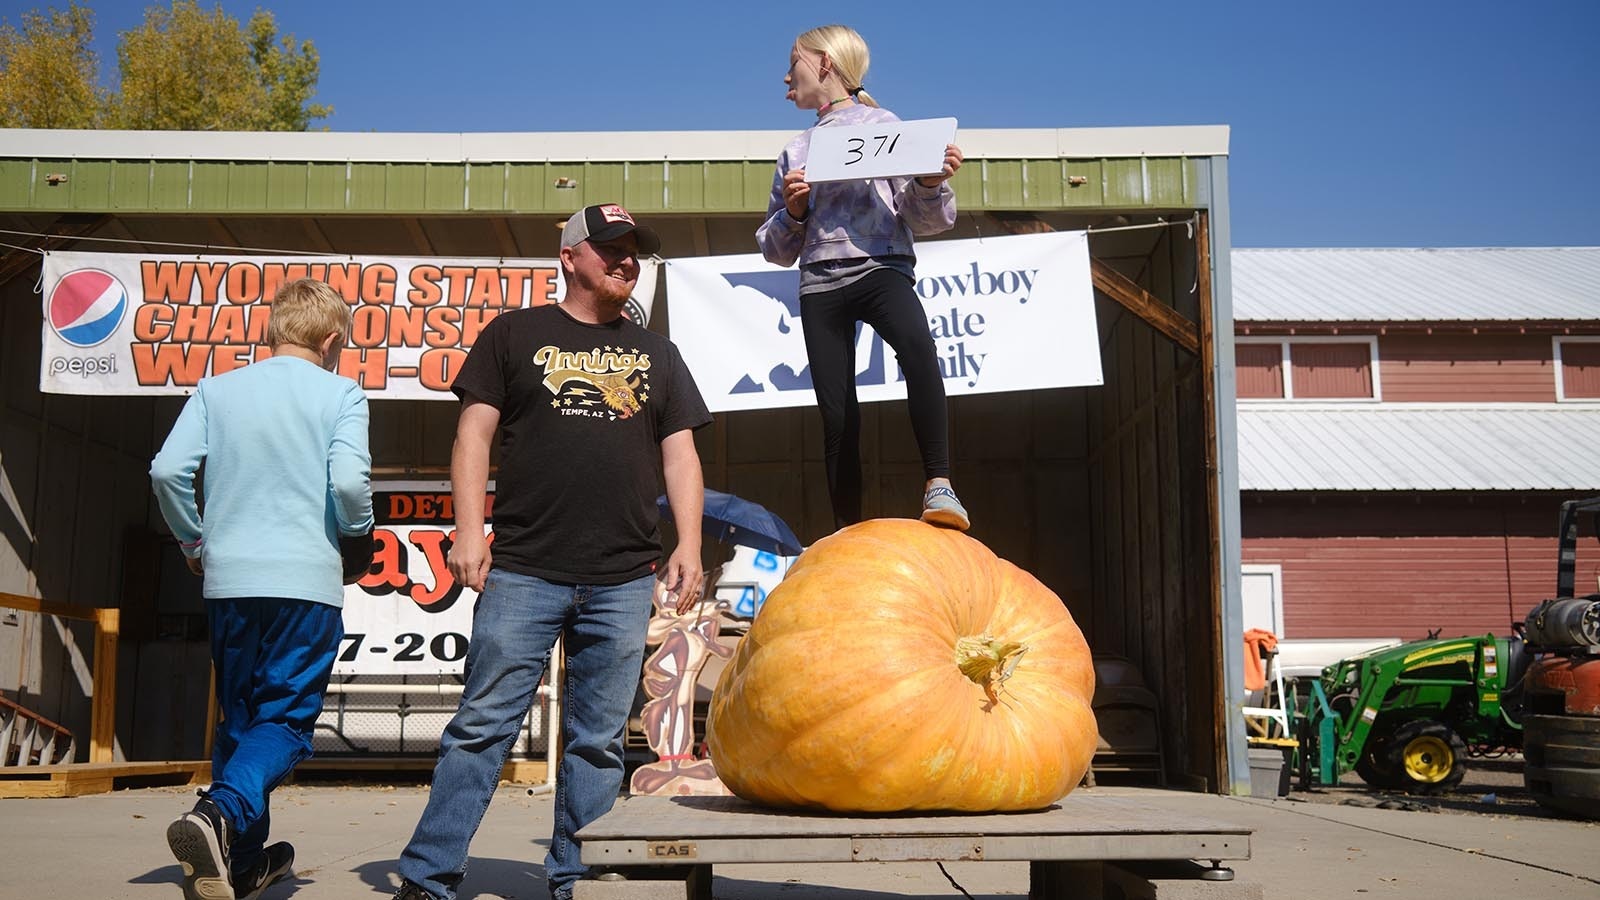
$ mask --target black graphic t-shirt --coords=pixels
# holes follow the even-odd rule
[[[662,489],[660,442],[671,434],[709,424],[712,418],[676,347],[668,339],[622,318],[600,326],[578,322],[555,304],[503,313],[486,325],[451,387],[459,397],[484,401],[500,410],[501,442],[493,515],[492,563],[512,571],[562,583],[619,584],[650,573],[661,555],[657,501]]]

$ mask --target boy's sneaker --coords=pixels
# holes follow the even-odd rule
[[[168,827],[167,836],[170,849],[184,871],[183,889],[186,900],[235,900],[235,894],[231,884],[229,864],[230,826],[209,795],[203,792],[193,809],[174,820]]]
[[[961,531],[969,530],[970,523],[967,512],[951,488],[944,486],[937,486],[928,490],[925,494],[921,520],[928,523]]]
[[[438,900],[435,896],[409,880],[403,880],[400,887],[390,900]]]
[[[292,869],[294,854],[293,846],[286,842],[277,842],[265,848],[253,866],[233,878],[233,887],[237,900],[255,900],[265,888],[281,879],[295,877]]]

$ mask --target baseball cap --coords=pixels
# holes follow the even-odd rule
[[[655,231],[647,226],[638,225],[625,208],[615,204],[601,204],[584,207],[572,215],[563,227],[560,247],[572,247],[587,240],[610,241],[630,232],[636,233],[640,252],[646,254],[654,254],[660,250],[661,243]]]

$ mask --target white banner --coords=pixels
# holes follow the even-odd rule
[[[270,355],[264,341],[271,299],[282,284],[304,276],[326,281],[354,307],[352,343],[342,354],[339,372],[360,382],[370,396],[391,399],[455,399],[448,387],[483,326],[501,311],[558,302],[565,296],[563,269],[555,259],[197,255],[51,252],[43,262],[43,316],[40,390],[49,393],[107,395],[188,394],[202,377],[226,372]],[[657,279],[657,260],[641,260],[641,276],[626,312],[634,321],[648,325]]]
[[[375,554],[372,568],[355,584],[346,586],[343,619],[345,635],[333,668],[333,675],[414,675],[457,674],[463,672],[477,592],[455,583],[444,562],[454,539],[454,510],[449,482],[375,482],[373,488]],[[494,487],[491,481],[488,493],[486,533],[491,530]]]
[[[1053,233],[922,243],[917,246],[916,290],[922,301],[949,395],[958,395],[1101,384],[1102,379],[1087,240],[1084,232]],[[807,406],[815,402],[802,332],[798,269],[773,266],[758,255],[732,255],[668,261],[667,278],[672,307],[672,334],[712,412]],[[869,327],[858,328],[856,351],[858,397],[864,402],[904,398],[906,389],[892,350]]]

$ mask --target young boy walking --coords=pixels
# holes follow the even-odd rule
[[[268,794],[312,751],[311,737],[341,637],[343,584],[360,577],[370,564],[372,518],[367,400],[357,383],[332,373],[351,330],[351,312],[342,298],[325,283],[304,279],[285,285],[275,298],[266,335],[273,357],[200,382],[151,465],[152,484],[163,516],[180,543],[190,569],[203,577],[217,696],[222,717],[214,738],[212,786],[166,830],[169,846],[183,869],[186,900],[250,900],[279,878],[292,876],[293,848],[285,841],[266,846],[269,831]],[[202,502],[197,502],[195,476],[203,461]]]

